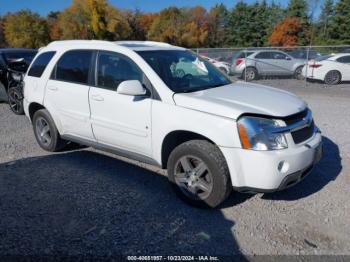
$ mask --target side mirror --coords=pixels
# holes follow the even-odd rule
[[[145,88],[144,88],[139,80],[128,80],[120,83],[117,89],[117,93],[120,94],[132,96],[142,96],[146,94],[147,92]]]
[[[286,55],[286,60],[291,60],[291,57],[287,56]]]

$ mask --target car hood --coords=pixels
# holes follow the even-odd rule
[[[303,110],[307,107],[306,103],[295,95],[291,93],[281,90],[266,86],[243,82],[237,82],[232,84],[206,90],[189,93],[178,93],[174,94],[174,101],[176,105],[220,116],[236,119],[241,115],[245,113],[267,115],[277,117],[285,117],[299,112]]]

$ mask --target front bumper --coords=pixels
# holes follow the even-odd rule
[[[296,184],[306,177],[312,170],[315,164],[320,160],[322,153],[322,137],[320,133],[315,133],[312,138],[299,145],[294,145],[289,143],[290,147],[288,149],[271,151],[261,151],[247,150],[239,148],[226,148],[220,147],[226,159],[230,172],[232,185],[237,191],[250,192],[272,192],[282,190]]]

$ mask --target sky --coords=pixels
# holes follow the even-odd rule
[[[182,7],[200,5],[204,6],[208,9],[212,6],[218,3],[223,3],[229,8],[233,7],[239,0],[110,0],[108,2],[117,7],[125,9],[134,9],[138,8],[142,11],[149,12],[155,12],[169,6],[174,6]],[[72,0],[0,0],[0,15],[4,14],[8,12],[14,12],[23,9],[29,9],[38,13],[45,16],[51,11],[59,11],[65,8],[70,6]],[[280,3],[282,6],[286,6],[289,0],[275,0],[276,3]],[[246,0],[245,2],[249,3],[253,3],[258,0]],[[273,0],[268,0],[267,3]]]

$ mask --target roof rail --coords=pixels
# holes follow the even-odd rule
[[[126,46],[139,45],[147,46],[152,47],[171,47],[172,45],[167,43],[152,41],[115,41],[114,43],[118,45]]]
[[[97,43],[110,45],[114,45],[114,42],[101,40],[60,40],[58,41],[54,41],[48,44],[47,46],[65,45],[70,44],[74,44],[76,45],[80,44],[93,43]]]

